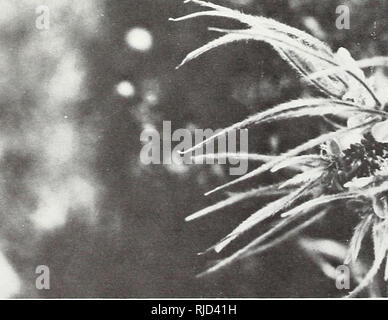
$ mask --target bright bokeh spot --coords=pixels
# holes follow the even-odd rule
[[[153,39],[152,35],[147,29],[139,27],[136,27],[129,30],[126,35],[126,41],[129,47],[132,49],[139,51],[146,51],[150,50],[153,44]]]
[[[135,94],[135,87],[128,81],[122,81],[117,85],[116,90],[119,95],[126,98],[133,97]]]

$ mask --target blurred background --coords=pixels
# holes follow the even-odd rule
[[[263,203],[250,201],[191,223],[183,222],[186,215],[222,199],[223,195],[204,197],[203,193],[231,179],[226,166],[142,165],[139,158],[141,148],[140,133],[145,129],[161,129],[163,120],[172,121],[172,128],[222,128],[244,118],[248,115],[281,102],[312,93],[298,79],[297,75],[266,45],[259,43],[236,43],[213,51],[175,71],[175,68],[188,53],[218,35],[207,30],[208,26],[232,27],[229,21],[208,18],[179,22],[169,22],[168,17],[176,17],[203,9],[179,0],[0,0],[0,297],[314,297],[334,297],[343,295],[295,241],[291,240],[261,255],[238,262],[216,274],[202,278],[194,277],[219,258],[215,255],[196,255],[220,239],[240,221]],[[388,54],[387,0],[220,0],[214,2],[250,13],[270,17],[307,31],[326,42],[335,50],[342,46],[347,48],[356,59]],[[291,121],[249,130],[249,151],[270,154],[283,151],[324,129],[319,121]],[[333,239],[345,245],[357,218],[338,207],[337,218],[328,217],[304,232],[309,236]],[[347,4],[351,9],[350,30],[337,30],[335,22],[337,5]],[[41,264],[50,268],[50,290],[36,290],[36,268]],[[260,182],[271,182],[272,177],[265,175]],[[256,180],[243,187],[256,186]]]

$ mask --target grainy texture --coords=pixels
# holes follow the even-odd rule
[[[237,42],[215,50],[175,70],[185,55],[219,35],[208,30],[209,25],[230,29],[241,25],[209,16],[182,22],[172,22],[167,19],[195,12],[199,7],[176,0],[73,0],[32,1],[28,0],[5,0],[0,3],[0,43],[0,178],[1,205],[0,244],[0,271],[7,275],[9,290],[0,291],[3,296],[33,297],[339,297],[343,295],[297,242],[291,240],[260,255],[244,259],[217,273],[201,278],[194,277],[209,267],[220,257],[215,254],[197,255],[215,243],[264,203],[260,200],[248,201],[241,206],[233,206],[203,220],[185,222],[185,217],[224,198],[218,194],[206,199],[202,194],[230,180],[225,166],[206,166],[142,165],[138,159],[142,145],[139,139],[142,130],[151,126],[161,131],[163,120],[171,121],[173,129],[192,127],[217,129],[226,127],[266,108],[310,94],[315,96],[319,91],[305,86],[298,75],[267,45],[256,42]],[[387,55],[388,47],[387,0],[364,0],[345,1],[351,10],[350,30],[336,29],[336,8],[344,1],[330,0],[221,0],[217,3],[252,14],[271,18],[308,32],[327,43],[333,50],[345,46],[355,59]],[[321,120],[314,118],[264,124],[249,131],[249,151],[266,154],[281,153],[326,129]],[[339,203],[334,212],[310,227],[304,236],[335,240],[342,245],[347,244],[360,218]],[[37,290],[35,268],[43,264],[50,268],[50,290]],[[41,5],[48,6],[51,24],[48,29],[40,30],[35,23],[41,12],[34,11]],[[362,258],[369,264],[373,259],[373,247],[367,238]],[[282,174],[264,174],[259,180],[265,184],[276,183]],[[257,187],[255,180],[243,184],[246,189]],[[136,33],[128,34],[134,30],[140,31],[142,41],[136,43]],[[385,72],[381,71],[379,82],[387,83]],[[240,247],[236,244],[226,251],[230,254]]]

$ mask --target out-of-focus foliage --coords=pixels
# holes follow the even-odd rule
[[[25,297],[86,297],[289,296],[341,296],[338,291],[303,253],[291,242],[259,258],[253,257],[217,274],[198,280],[194,275],[204,269],[209,258],[195,255],[212,244],[249,213],[249,207],[223,212],[223,216],[189,224],[184,222],[185,216],[214,201],[202,197],[202,193],[225,181],[227,171],[220,167],[159,165],[145,166],[139,163],[140,131],[149,128],[161,128],[163,120],[171,120],[174,128],[220,128],[245,118],[248,114],[301,95],[303,89],[295,74],[265,46],[253,43],[241,48],[239,43],[215,51],[180,69],[174,70],[186,53],[211,39],[207,27],[214,20],[204,17],[199,22],[173,23],[167,20],[192,11],[179,0],[49,1],[5,0],[0,2],[0,11],[8,13],[0,19],[0,51],[1,195],[2,203],[0,235],[2,257],[0,268],[15,277],[14,288],[7,293]],[[337,0],[224,0],[220,2],[253,14],[267,16],[310,32],[334,48],[346,47],[356,59],[377,55],[387,55],[387,1],[377,1],[372,7],[367,0],[344,1],[351,7],[351,30],[337,30],[335,25]],[[293,126],[272,124],[251,131],[249,140],[251,151],[272,152],[284,150],[320,130],[318,123],[293,122]],[[351,215],[343,215],[344,224],[318,224],[312,232],[322,237],[348,239],[355,221]],[[51,291],[35,290],[35,267],[46,264],[51,269]],[[50,29],[37,30],[35,8],[46,4],[50,10]]]

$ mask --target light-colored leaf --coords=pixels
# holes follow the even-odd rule
[[[199,277],[218,271],[218,270],[227,266],[231,264],[237,260],[243,258],[258,247],[258,246],[269,238],[274,234],[282,230],[297,219],[301,217],[298,216],[293,216],[282,220],[275,226],[268,231],[249,243],[245,246],[228,257],[223,259],[213,266],[204,272],[198,275]],[[321,213],[316,214],[319,216],[321,214],[323,215],[327,212]],[[308,225],[307,220],[305,225],[303,226],[307,227]]]
[[[286,209],[302,196],[304,195],[309,188],[313,185],[310,183],[305,185],[285,196],[277,200],[270,203],[250,216],[239,225],[229,234],[217,244],[214,247],[215,251],[219,252],[240,235],[253,227],[261,222],[274,215],[280,211]]]
[[[358,286],[349,293],[348,297],[354,297],[356,296],[371,283],[378,272],[383,261],[386,256],[388,243],[387,239],[388,229],[387,224],[387,220],[383,220],[374,223],[373,228],[373,236],[374,250],[375,254],[374,261],[371,267],[368,272]]]
[[[312,154],[313,155],[308,155],[296,156],[289,159],[287,160],[289,161],[284,161],[280,164],[279,165],[275,165],[271,170],[271,172],[276,172],[286,167],[296,166],[297,165],[304,164],[304,165],[308,164],[317,166],[319,164],[323,162],[323,160],[321,156]]]
[[[281,235],[274,238],[273,240],[266,244],[260,245],[260,243],[256,243],[257,247],[250,250],[244,254],[241,258],[247,258],[247,257],[261,253],[275,246],[276,246],[300,233],[300,232],[316,222],[322,218],[328,213],[328,210],[324,210],[319,213],[311,217],[302,223],[291,229],[285,233]],[[271,228],[268,232],[267,238],[273,235],[274,233],[274,228]],[[282,224],[282,229],[288,225],[296,219],[290,219],[286,224]],[[279,229],[275,230],[275,231],[279,232]],[[288,219],[281,221],[284,222]]]
[[[371,132],[375,140],[381,143],[388,143],[388,120],[385,120],[374,125],[372,128]]]
[[[388,57],[374,57],[370,58],[364,59],[361,60],[355,61],[358,68],[362,69],[370,67],[387,67],[388,65]],[[338,72],[352,69],[348,66],[340,65],[337,66],[332,66],[326,69],[315,72],[309,75],[310,80],[311,79],[316,79],[325,76],[332,75]]]
[[[276,185],[265,186],[257,188],[247,191],[233,194],[228,198],[212,205],[196,212],[186,217],[185,221],[190,221],[201,217],[218,210],[234,204],[240,201],[254,197],[261,197],[271,195],[276,195],[283,192],[279,189],[279,184],[274,184]]]
[[[348,251],[344,261],[344,264],[354,263],[357,259],[359,254],[362,242],[366,234],[369,230],[371,226],[372,222],[372,215],[369,215],[361,221],[357,226],[354,231],[354,233],[350,242]]]
[[[376,215],[382,219],[386,219],[388,216],[388,205],[387,201],[385,197],[374,196],[373,198],[372,196],[372,204],[373,210]]]
[[[226,153],[207,154],[196,155],[191,157],[194,162],[194,163],[209,159],[213,160],[214,159],[239,159],[255,161],[266,162],[273,161],[277,156],[266,155],[253,153],[231,153]]]
[[[274,31],[285,34],[304,43],[309,46],[324,53],[328,58],[335,58],[330,48],[326,44],[309,34],[303,31],[298,29],[282,23],[270,18],[254,16],[242,13],[236,10],[225,7],[208,2],[197,0],[185,1],[187,2],[192,2],[208,8],[214,9],[214,13],[218,13],[223,15],[225,17],[231,18],[237,20],[250,26],[257,29],[265,29]]]
[[[339,137],[354,130],[366,128],[376,121],[376,119],[373,119],[359,126],[352,128],[347,128],[333,132],[328,133],[321,135],[316,138],[310,140],[296,147],[281,155],[273,161],[266,163],[254,170],[238,178],[216,188],[215,188],[204,195],[208,195],[210,194],[226,188],[251,178],[259,175],[269,170],[275,166],[283,161],[287,161],[291,157],[295,156],[301,153],[325,142],[331,139]]]
[[[279,187],[279,189],[283,189],[283,188],[292,186],[301,185],[300,184],[319,179],[324,173],[324,169],[320,168],[314,168],[298,174],[282,183]]]
[[[244,120],[234,124],[224,129],[219,131],[212,136],[202,141],[191,148],[188,149],[181,153],[183,154],[191,152],[203,146],[217,138],[226,134],[231,131],[240,129],[245,128],[271,115],[281,113],[290,110],[306,106],[310,106],[314,105],[318,106],[327,103],[331,103],[331,99],[313,98],[309,98],[307,99],[299,99],[288,102],[283,103],[262,112],[257,113],[251,116]]]
[[[306,99],[299,99],[284,103],[271,108],[248,117],[248,118],[224,129],[219,131],[213,135],[181,153],[184,154],[197,149],[205,145],[219,137],[224,135],[231,131],[245,128],[254,124],[258,124],[262,122],[280,119],[304,116],[309,115],[340,114],[347,112],[358,112],[368,114],[384,116],[388,117],[388,114],[380,110],[366,109],[360,109],[358,106],[348,102],[337,100],[317,98],[308,98]]]
[[[343,193],[335,194],[331,195],[321,196],[317,198],[304,202],[300,205],[282,214],[282,217],[286,217],[295,215],[312,210],[313,209],[324,204],[325,204],[340,200],[350,199],[354,198],[358,196],[358,194],[354,192],[345,192]]]
[[[216,39],[197,49],[188,54],[177,68],[179,68],[188,62],[198,57],[208,51],[215,48],[220,46],[223,45],[237,41],[244,40],[248,40],[251,38],[247,35],[241,34],[226,34]]]

